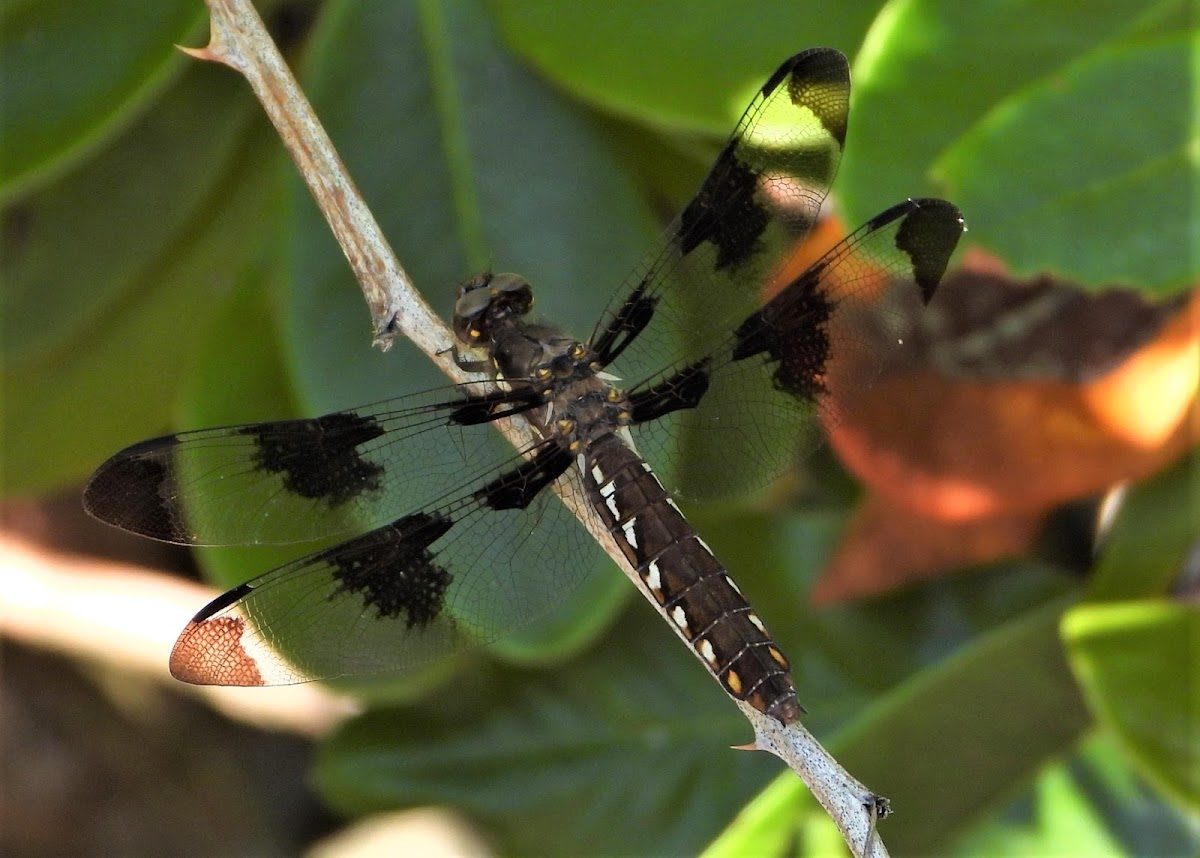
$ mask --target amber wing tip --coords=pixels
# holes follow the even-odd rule
[[[215,617],[195,622],[190,622],[178,638],[172,650],[169,662],[170,673],[177,679],[190,684],[251,687],[266,685],[256,660],[243,648],[242,637],[246,627],[245,620],[237,617]]]

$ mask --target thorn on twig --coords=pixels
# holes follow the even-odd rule
[[[222,58],[219,54],[212,50],[211,45],[203,47],[197,48],[188,47],[180,45],[175,45],[176,49],[193,58],[198,60],[216,62],[223,62]]]

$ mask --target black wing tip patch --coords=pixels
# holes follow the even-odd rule
[[[768,97],[787,79],[789,99],[798,107],[808,108],[836,142],[840,150],[844,149],[847,132],[850,83],[850,69],[845,55],[833,48],[813,48],[795,55],[779,67],[762,89],[763,96]]]
[[[874,216],[861,228],[861,232],[870,233],[902,219],[896,231],[895,245],[908,257],[911,276],[920,289],[923,302],[927,304],[931,300],[966,227],[962,212],[950,202],[937,198],[914,198],[894,205]]]
[[[928,304],[946,271],[950,259],[966,227],[961,211],[954,205],[944,200],[933,198],[923,198],[908,201],[911,208],[898,228],[895,241],[897,248],[906,254],[911,263],[912,276],[921,291],[923,302]]]
[[[175,480],[169,459],[162,456],[162,452],[178,443],[178,436],[170,435],[143,441],[126,448],[105,461],[92,475],[83,491],[83,505],[86,512],[102,522],[139,535],[165,542],[178,542],[181,537],[181,526],[175,506],[166,499],[172,495]]]
[[[849,85],[849,67],[847,59],[843,53],[834,48],[822,47],[813,47],[797,53],[783,62],[761,88],[762,96],[768,96],[776,90],[784,80],[791,76],[797,76],[814,82],[829,83],[844,82]]]

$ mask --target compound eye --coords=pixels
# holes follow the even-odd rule
[[[523,315],[531,309],[534,300],[532,288],[525,278],[513,273],[502,273],[491,276],[490,287],[500,296],[509,310],[516,315]]]
[[[514,292],[531,289],[530,285],[522,276],[512,273],[499,273],[491,276],[489,285],[498,291],[503,292]]]
[[[496,297],[496,292],[490,288],[486,288],[487,282],[478,282],[476,277],[459,287],[458,297],[455,304],[454,313],[456,317],[472,318],[482,315]]]

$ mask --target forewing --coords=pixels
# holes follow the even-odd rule
[[[795,244],[812,228],[837,169],[845,139],[850,87],[847,59],[834,49],[818,48],[798,54],[783,64],[759,91],[737,125],[699,191],[630,276],[591,340],[603,364],[617,358],[613,372],[630,382],[645,378],[684,355],[701,355],[732,321],[744,317],[760,304],[763,287],[786,260]]]
[[[96,471],[85,490],[83,503],[92,516],[123,529],[163,541],[196,545],[290,544],[354,532],[395,520],[409,512],[425,508],[473,473],[482,473],[514,457],[513,449],[491,428],[474,425],[531,407],[520,395],[489,394],[483,384],[448,387],[321,417],[194,431],[147,440],[117,453]]]

